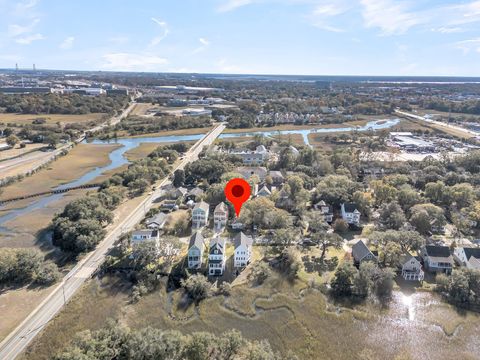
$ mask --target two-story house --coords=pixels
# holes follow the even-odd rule
[[[333,219],[333,210],[332,206],[328,205],[325,201],[322,200],[320,201],[314,205],[314,209],[320,211],[324,216],[325,221],[328,223],[332,223]]]
[[[343,220],[344,220],[349,224],[358,226],[360,222],[360,216],[361,214],[356,205],[357,204],[349,203],[342,203],[341,206],[341,213]]]
[[[352,246],[352,254],[354,261],[355,266],[360,266],[362,262],[369,261],[377,262],[378,261],[378,257],[376,252],[372,252],[366,245],[362,240],[360,240]]]
[[[234,267],[238,268],[242,268],[248,265],[251,259],[252,251],[253,241],[252,237],[245,235],[242,231],[235,236],[234,241],[234,248],[235,246],[234,255]]]
[[[223,202],[221,202],[215,207],[214,212],[214,228],[218,230],[223,228],[226,226],[228,219],[228,206]]]
[[[424,266],[428,271],[436,273],[443,273],[450,274],[452,270],[453,266],[453,258],[450,253],[450,248],[446,246],[439,246],[429,245],[423,247],[421,251],[421,256],[424,262]]]
[[[422,270],[422,266],[420,260],[422,259],[419,257],[415,257],[408,253],[405,253],[399,260],[399,265],[401,269],[401,275],[405,280],[412,281],[424,281],[424,271]]]
[[[462,266],[466,267],[470,269],[477,269],[480,261],[480,248],[476,248],[456,247],[453,255],[455,260]]]
[[[204,239],[200,231],[196,231],[190,238],[188,252],[188,269],[197,269],[201,268],[203,255],[204,251]]]
[[[194,208],[192,210],[192,228],[197,229],[201,227],[206,226],[208,222],[209,210],[209,204],[205,202],[201,201],[201,202],[195,204]]]
[[[216,238],[211,239],[209,248],[208,267],[209,271],[208,272],[209,275],[222,276],[225,270],[226,257],[225,254],[226,247],[225,246],[225,238],[216,237]]]

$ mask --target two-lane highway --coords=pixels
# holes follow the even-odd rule
[[[91,277],[103,262],[107,254],[122,233],[129,231],[142,220],[145,214],[151,207],[154,200],[161,195],[161,187],[169,182],[168,177],[158,183],[156,190],[143,201],[126,217],[117,222],[113,228],[109,229],[107,236],[97,247],[76,265],[50,294],[21,324],[0,343],[0,360],[13,360],[21,353],[32,340],[62,308],[87,279]],[[212,144],[225,128],[223,123],[217,125],[202,138],[187,152],[181,163],[172,170],[183,169],[187,163],[196,160],[203,147]]]
[[[432,119],[427,117],[414,114],[403,111],[396,109],[395,112],[401,115],[435,125],[441,128],[450,129],[454,130],[460,133],[464,134],[465,137],[479,137],[480,133],[475,131],[458,126],[438,121]]]

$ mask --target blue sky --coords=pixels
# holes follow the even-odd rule
[[[16,1],[0,0],[0,67],[31,67],[34,62],[38,68],[54,69],[232,73],[337,75],[419,75],[480,76],[480,0],[461,1],[439,0],[158,0],[77,0],[30,0]]]

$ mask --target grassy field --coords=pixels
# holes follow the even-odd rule
[[[286,135],[277,135],[273,136],[273,138],[279,141],[283,141],[291,143],[291,145],[296,146],[304,146],[305,144],[304,140],[302,135],[298,134],[290,134]]]
[[[472,345],[477,336],[479,315],[469,313],[465,315],[454,312],[451,307],[440,302],[429,293],[422,294],[418,301],[418,321],[408,322],[408,315],[397,294],[389,310],[374,304],[357,305],[353,308],[334,304],[318,291],[309,287],[303,280],[289,281],[275,273],[261,286],[253,286],[247,282],[234,286],[229,296],[214,296],[204,301],[197,307],[185,298],[181,290],[167,293],[163,284],[159,290],[145,296],[136,304],[129,303],[128,296],[131,290],[129,283],[117,277],[90,280],[59,315],[53,320],[28,349],[21,359],[26,360],[48,359],[72,340],[73,335],[81,330],[101,328],[110,317],[133,328],[150,326],[162,329],[175,329],[187,333],[199,331],[209,331],[217,334],[237,328],[248,339],[267,339],[275,350],[284,353],[291,350],[301,359],[398,359],[421,359],[430,354],[440,358],[458,357],[473,360],[477,347]],[[440,316],[445,312],[447,318]]]
[[[2,320],[0,323],[0,341],[8,335],[35,307],[39,303],[44,299],[55,285],[51,287],[34,289],[22,288],[11,290],[0,296],[0,309],[2,309]]]
[[[194,128],[174,130],[157,132],[155,133],[149,133],[138,135],[131,136],[126,133],[122,132],[118,132],[118,136],[119,138],[124,137],[135,138],[150,137],[169,136],[173,136],[178,135],[176,136],[185,135],[191,135],[204,134],[211,130],[213,128],[211,127],[206,127],[202,128]]]
[[[147,156],[160,146],[165,146],[173,143],[165,142],[161,142],[159,143],[142,143],[138,146],[135,148],[130,150],[125,153],[125,157],[130,161],[134,161],[143,158]],[[195,142],[183,142],[189,145],[191,145]]]
[[[131,115],[140,116],[145,115],[148,109],[155,107],[155,105],[150,103],[136,103],[133,109],[132,110]]]
[[[19,125],[32,124],[32,121],[38,118],[43,118],[46,120],[46,124],[55,124],[58,122],[66,124],[75,123],[87,123],[91,121],[98,122],[101,118],[107,114],[97,113],[79,115],[59,114],[40,114],[36,115],[32,114],[18,114],[4,113],[0,115],[0,123],[7,124],[11,123]]]
[[[49,167],[40,171],[33,175],[2,189],[1,198],[8,198],[45,191],[47,191],[57,186],[74,180],[80,177],[94,168],[106,165],[110,162],[108,154],[120,145],[103,145],[81,144],[75,147],[66,155],[51,163]]]

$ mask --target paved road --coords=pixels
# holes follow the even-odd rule
[[[0,173],[25,165],[31,164],[31,166],[26,170],[21,171],[21,174],[26,174],[51,161],[63,151],[71,147],[71,143],[62,146],[54,150],[46,152],[41,151],[35,152],[13,159],[0,162]],[[133,102],[118,115],[113,117],[108,121],[88,130],[91,131],[97,131],[109,125],[114,125],[118,123],[130,113],[136,104],[137,103]],[[74,142],[79,143],[84,139],[86,134],[84,133]]]
[[[20,354],[33,339],[62,308],[81,286],[84,282],[92,276],[116,241],[123,233],[131,230],[135,225],[141,221],[145,214],[151,207],[153,202],[161,193],[160,187],[170,182],[167,177],[157,184],[156,190],[143,201],[126,217],[111,229],[105,239],[98,245],[96,249],[79,262],[50,294],[21,324],[0,343],[0,360],[13,360]],[[203,147],[212,143],[226,127],[222,122],[216,126],[192,147],[178,166],[172,170],[183,169],[187,163],[196,160]]]
[[[465,133],[466,136],[474,137],[478,137],[480,136],[480,132],[478,132],[453,125],[438,121],[418,115],[406,112],[396,109],[395,112],[399,114],[419,120],[436,125]]]

